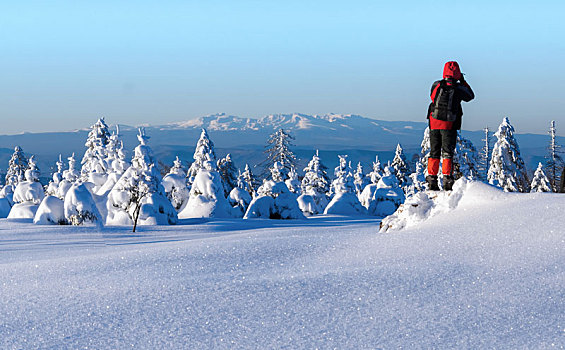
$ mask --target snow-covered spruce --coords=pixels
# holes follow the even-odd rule
[[[267,159],[261,164],[264,166],[264,170],[262,178],[268,177],[272,172],[275,163],[279,163],[280,169],[276,171],[281,172],[282,181],[286,180],[291,169],[296,168],[297,164],[297,160],[296,157],[290,148],[292,145],[292,141],[294,138],[291,134],[280,128],[269,136],[267,148],[265,152],[267,155]]]
[[[380,179],[381,179],[383,172],[383,170],[378,155],[375,155],[375,160],[372,164],[372,170],[369,174],[368,172],[367,176],[372,184],[377,184]]]
[[[397,145],[394,158],[391,164],[394,173],[398,180],[401,187],[407,186],[409,181],[408,175],[410,172],[410,168],[408,164],[407,160],[402,147],[399,143]]]
[[[106,180],[106,176],[109,167],[106,160],[107,158],[107,152],[106,147],[108,144],[111,136],[108,127],[103,118],[99,118],[95,124],[91,126],[91,130],[88,135],[85,143],[86,149],[85,153],[81,162],[82,166],[81,171],[81,180],[85,182],[88,181],[98,186],[102,186]]]
[[[232,189],[228,197],[228,201],[230,205],[234,208],[235,213],[233,214],[239,217],[243,217],[252,200],[252,197],[247,190],[245,181],[243,175],[240,173],[238,177],[238,182],[236,187]]]
[[[123,174],[108,195],[107,204],[108,215],[107,213],[106,225],[132,225],[137,220],[138,225],[160,225],[175,224],[177,220],[177,214],[170,201],[166,198],[164,190],[161,184],[161,177],[155,163],[151,148],[147,144],[149,137],[145,135],[145,130],[140,128],[138,136],[140,144],[135,148],[130,167]]]
[[[177,156],[168,174],[163,177],[162,184],[167,197],[171,202],[176,211],[179,212],[183,210],[187,203],[190,195],[187,185],[186,176],[187,175],[186,170]]]
[[[59,159],[56,163],[57,171],[53,173],[52,178],[47,187],[46,191],[45,191],[47,195],[55,196],[57,193],[59,183],[63,180],[63,164],[61,155],[59,155]]]
[[[196,146],[195,151],[193,155],[193,162],[190,167],[187,173],[188,181],[189,186],[191,186],[197,174],[200,169],[205,169],[204,162],[214,162],[216,165],[216,156],[214,148],[214,144],[208,135],[207,131],[203,128],[199,139]]]
[[[528,192],[530,184],[528,178],[527,173],[517,142],[514,137],[514,129],[507,117],[505,117],[494,135],[497,140],[493,148],[490,165],[488,173],[488,182],[503,189],[506,192]]]
[[[287,170],[281,164],[275,161],[271,169],[271,176],[272,180],[265,180],[262,186],[260,186],[257,192],[257,196],[251,202],[243,219],[258,218],[281,219],[304,219],[304,215],[298,205],[296,194],[290,192],[288,188],[282,179]]]
[[[329,201],[327,194],[329,191],[330,181],[327,172],[327,167],[320,160],[318,149],[312,159],[304,169],[305,173],[302,183],[302,193],[297,200],[300,208],[306,215],[315,215],[323,212]]]
[[[302,191],[301,190],[301,183],[299,179],[298,180],[298,175],[295,168],[291,168],[289,172],[288,173],[288,177],[285,181],[285,183],[290,191],[298,195],[300,195]]]
[[[409,176],[410,180],[410,184],[406,188],[406,196],[412,195],[418,192],[425,191],[426,189],[426,183],[424,171],[420,162],[416,162],[416,168],[414,173]]]
[[[222,179],[222,181],[224,188],[224,192],[226,198],[233,188],[237,187],[238,179],[238,170],[231,158],[231,154],[228,153],[225,157],[217,161],[217,167]]]
[[[365,186],[369,184],[369,179],[364,173],[363,168],[361,162],[358,162],[358,164],[356,170],[354,174],[354,183],[356,193],[359,197]]]
[[[45,195],[43,187],[39,182],[39,177],[40,173],[35,161],[34,156],[31,156],[28,162],[28,168],[25,172],[25,181],[20,181],[16,186],[14,190],[13,197],[14,204],[11,209],[8,218],[34,218],[36,212],[38,207]]]
[[[258,180],[256,178],[250,168],[248,164],[247,165],[246,163],[245,168],[243,173],[241,173],[241,178],[243,182],[244,187],[243,187],[249,194],[252,198],[255,194],[256,190],[259,186]]]
[[[565,163],[561,155],[563,153],[562,148],[557,142],[556,138],[557,138],[556,132],[555,121],[551,121],[549,133],[550,137],[550,141],[548,147],[548,153],[546,157],[547,159],[545,166],[547,170],[547,177],[550,183],[553,192],[557,192],[561,179],[561,172],[565,164]]]
[[[203,168],[199,170],[193,180],[189,198],[187,203],[183,210],[178,215],[180,219],[190,218],[207,218],[211,217],[220,218],[226,218],[233,217],[233,211],[227,200],[224,196],[224,188],[220,174],[217,170],[216,163],[212,160],[203,162]]]
[[[530,187],[531,188],[530,192],[553,192],[550,182],[543,170],[543,166],[541,162],[540,162],[534,174]]]
[[[483,128],[484,134],[484,138],[482,139],[483,145],[479,154],[479,161],[478,166],[479,180],[486,182],[487,180],[491,154],[492,152],[490,139],[491,139],[490,135],[490,131],[488,127]]]
[[[379,232],[383,233],[385,232],[396,231],[417,225],[441,213],[449,212],[456,208],[470,182],[465,178],[461,178],[455,182],[452,191],[425,191],[419,192],[407,198],[405,202],[392,214],[384,218],[381,222]],[[482,184],[486,187],[490,186]]]
[[[355,192],[355,186],[353,182],[353,177],[350,166],[347,161],[347,155],[339,155],[340,163],[338,167],[336,167],[334,173],[336,177],[332,182],[331,187],[331,193],[334,194],[332,199],[325,209],[323,214],[355,215],[367,215],[367,210],[361,204]]]
[[[75,158],[74,153],[68,158],[68,169],[63,171],[63,177],[62,181],[58,184],[56,196],[61,199],[65,198],[67,192],[74,183],[78,181],[80,175],[79,171],[75,169],[76,162]]]
[[[430,130],[428,126],[424,131],[424,133],[421,144],[421,150],[419,156],[418,162],[423,170],[424,174],[424,176],[428,176],[427,169],[428,160],[430,153],[431,148],[430,139]]]
[[[390,166],[386,166],[382,177],[377,184],[370,184],[366,186],[360,197],[361,203],[367,210],[370,215],[383,217],[394,213],[399,206],[404,202],[405,197],[404,192],[399,186],[399,182]]]
[[[479,157],[476,149],[471,141],[463,137],[459,130],[457,137],[457,142],[453,161],[454,165],[453,173],[455,178],[466,177],[469,179],[477,179],[480,177],[478,168],[479,164]]]
[[[21,180],[22,182],[25,178],[25,172],[28,167],[28,160],[25,155],[21,147],[16,146],[12,155],[9,161],[9,164],[5,178],[5,186],[12,186],[13,189]]]

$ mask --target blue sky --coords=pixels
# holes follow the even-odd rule
[[[158,124],[189,119],[218,112],[253,117],[274,113],[352,113],[378,119],[424,121],[431,82],[440,78],[444,62],[453,59],[459,62],[477,96],[476,100],[466,105],[463,127],[474,131],[488,125],[493,129],[508,115],[519,133],[545,133],[552,119],[556,120],[559,134],[565,136],[565,27],[563,2],[501,1],[403,1],[103,1],[29,1],[4,4],[0,16],[0,113],[3,120],[1,134],[75,129],[89,126],[101,115],[109,122],[135,125],[143,123]]]

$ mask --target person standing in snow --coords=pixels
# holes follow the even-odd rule
[[[430,154],[428,160],[428,175],[426,181],[430,190],[439,190],[438,181],[438,176],[441,156],[443,159],[442,165],[443,183],[444,190],[451,190],[454,182],[453,171],[453,158],[455,150],[457,138],[457,131],[461,129],[462,117],[463,113],[461,105],[461,101],[469,102],[474,98],[474,94],[470,86],[465,80],[457,62],[450,61],[445,64],[443,74],[443,79],[433,83],[431,90],[431,103],[428,108],[427,119],[429,120],[430,138]]]

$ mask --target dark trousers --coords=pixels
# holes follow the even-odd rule
[[[430,129],[430,158],[438,159],[442,158],[447,159],[452,159],[454,155],[457,139],[457,130],[442,130]]]

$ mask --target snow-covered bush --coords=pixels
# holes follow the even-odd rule
[[[290,191],[298,195],[300,195],[301,191],[301,182],[299,181],[297,172],[296,172],[295,168],[291,168],[289,172],[288,173],[288,179],[285,180],[285,183]]]
[[[184,209],[179,214],[179,218],[192,218],[211,217],[224,218],[233,217],[232,209],[224,195],[224,187],[219,173],[214,162],[207,161],[203,163],[204,168],[199,170],[194,178],[188,201]]]
[[[243,217],[248,207],[252,200],[251,196],[245,188],[246,186],[244,179],[240,172],[238,179],[238,183],[236,187],[232,189],[228,197],[228,202],[237,213],[237,217]]]
[[[372,170],[367,176],[372,184],[377,184],[380,179],[382,176],[383,171],[378,155],[376,155],[375,160],[376,161],[372,163]]]
[[[279,162],[275,162],[271,168],[272,180],[265,180],[262,186],[260,186],[257,192],[257,196],[251,202],[243,219],[256,218],[285,219],[301,219],[305,218],[298,205],[297,199],[297,195],[291,192],[283,181],[283,175],[286,171]]]
[[[56,196],[61,199],[64,199],[67,192],[70,188],[80,177],[80,173],[75,168],[76,161],[74,157],[74,152],[68,159],[68,169],[63,171],[63,180],[58,184]]]
[[[163,177],[162,184],[167,197],[177,212],[179,212],[183,210],[187,203],[190,195],[186,181],[186,171],[177,155],[172,168],[170,170],[168,174]]]
[[[382,177],[377,184],[371,184],[366,186],[361,196],[361,202],[370,215],[380,216],[382,217],[392,214],[403,203],[405,198],[403,190],[400,188],[399,183],[391,168],[386,166]]]
[[[87,223],[91,223],[99,225],[103,225],[103,219],[99,212],[91,193],[83,182],[73,185],[66,194],[64,202],[64,212],[66,220],[73,225],[81,225]]]
[[[410,180],[409,184],[406,188],[406,195],[409,196],[414,194],[418,192],[425,191],[426,189],[426,182],[424,173],[424,169],[422,169],[422,165],[419,161],[416,164],[416,171],[409,176]]]
[[[353,176],[351,172],[351,168],[347,161],[347,156],[340,156],[340,163],[338,167],[336,167],[334,173],[336,177],[332,182],[331,191],[334,195],[332,199],[325,209],[323,214],[355,215],[366,215],[367,213],[366,209],[362,206],[355,192],[355,186],[353,182]]]
[[[361,162],[359,162],[357,166],[357,168],[354,174],[354,182],[356,194],[359,196],[365,187],[369,182],[369,180],[364,173],[363,168]]]
[[[7,218],[33,218],[38,207],[45,195],[43,187],[38,181],[39,175],[39,171],[35,163],[33,155],[28,162],[29,169],[25,171],[26,181],[20,181],[16,186],[14,190],[13,197],[14,204]]]
[[[62,160],[61,155],[59,155],[59,159],[56,163],[57,171],[53,173],[52,178],[52,179],[48,185],[45,193],[52,196],[57,194],[57,192],[59,184],[63,179],[63,164]]]
[[[502,188],[506,192],[529,192],[529,184],[527,173],[524,162],[521,156],[518,144],[514,137],[514,129],[507,117],[505,117],[494,136],[498,139],[493,148],[488,176],[489,183]]]
[[[38,208],[34,217],[33,223],[43,225],[63,225],[68,223],[65,217],[64,205],[64,201],[55,196],[49,195],[44,198]]]

